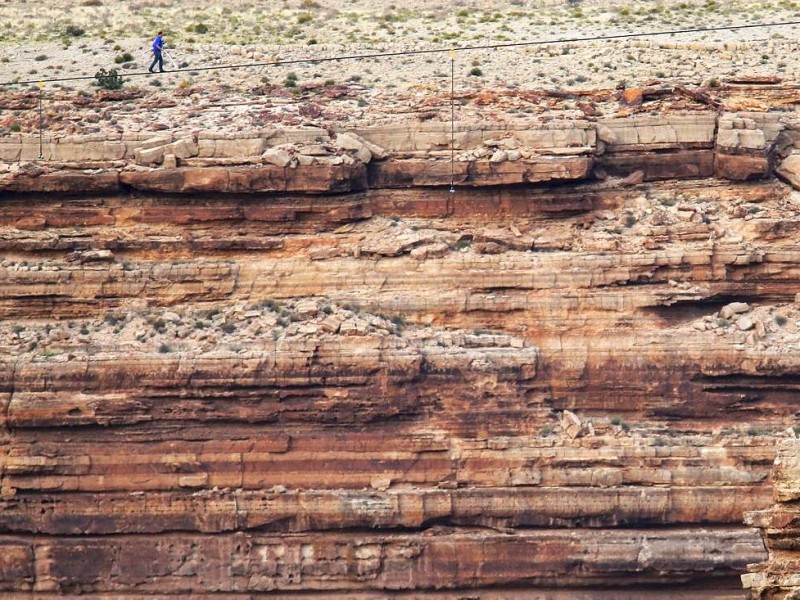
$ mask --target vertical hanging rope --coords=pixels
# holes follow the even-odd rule
[[[454,134],[454,117],[455,113],[454,104],[454,78],[455,56],[455,49],[451,49],[450,53],[451,61],[451,91],[450,95],[451,113],[451,179],[450,194],[455,192],[454,184],[455,182],[454,167],[455,157]]]
[[[39,157],[38,155],[39,160],[44,160],[43,149],[43,81],[40,81],[39,84]]]

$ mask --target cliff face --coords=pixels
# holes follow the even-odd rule
[[[748,598],[776,600],[796,598],[800,589],[800,581],[797,574],[798,564],[797,552],[798,546],[798,509],[797,505],[800,457],[798,453],[798,444],[796,440],[786,440],[780,444],[773,470],[775,505],[767,509],[753,512],[746,515],[746,522],[761,529],[763,540],[769,552],[768,559],[760,563],[749,565],[748,573],[742,576],[744,587],[749,590]]]
[[[5,144],[0,274],[0,420],[0,587],[7,598],[74,594],[244,597],[264,591],[319,592],[367,598],[387,591],[534,597],[647,597],[648,585],[682,598],[736,596],[746,565],[767,558],[761,538],[742,515],[769,506],[776,437],[793,437],[800,315],[797,305],[800,208],[791,189],[771,177],[774,165],[792,153],[794,130],[775,116],[695,114],[556,124],[534,130],[459,127],[456,162],[449,162],[449,132],[438,126],[341,132],[297,131],[155,140],[51,140],[46,163],[25,163],[31,140]]]

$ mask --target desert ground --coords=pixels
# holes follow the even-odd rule
[[[334,121],[397,120],[426,109],[426,101],[450,93],[452,66],[456,95],[469,95],[483,91],[523,93],[529,91],[569,92],[557,109],[576,110],[574,93],[623,87],[683,85],[713,88],[740,77],[766,77],[791,82],[800,77],[796,48],[797,24],[739,30],[656,35],[631,39],[561,42],[566,39],[800,20],[799,3],[784,1],[619,1],[461,0],[453,2],[362,0],[287,0],[271,3],[250,2],[84,0],[80,1],[6,0],[0,3],[0,79],[5,94],[38,94],[39,82],[44,82],[45,121],[51,132],[98,132],[106,128],[128,131],[185,127],[222,128],[236,120],[246,127],[272,122],[301,124],[311,116],[298,113],[302,103],[324,100],[323,119]],[[117,69],[124,79],[124,88],[148,102],[119,103],[116,110],[69,110],[73,99],[99,91],[94,76],[101,69]],[[11,111],[0,114],[0,133],[35,131],[38,121],[34,110]],[[150,44],[157,30],[163,30],[167,45],[165,75],[149,75]],[[512,103],[491,108],[506,117],[524,117],[541,112],[535,107]],[[410,49],[432,52],[400,56],[350,59],[313,63],[314,59],[402,52]],[[458,118],[472,119],[471,103],[460,102]],[[533,45],[507,46],[519,42],[551,42]],[[482,107],[483,118],[497,117]],[[488,44],[498,48],[463,49]],[[253,112],[253,102],[266,109]],[[450,48],[457,49],[451,66]]]

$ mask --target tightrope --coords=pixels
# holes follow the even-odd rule
[[[255,68],[308,64],[312,65],[328,62],[396,57],[456,52],[537,46],[640,38],[698,33],[702,33],[800,25],[800,21],[780,21],[774,22],[667,30],[597,36],[552,39],[480,45],[476,45],[362,54],[342,55],[330,57],[295,59],[280,61],[258,62],[198,67],[180,68],[167,73],[176,73]],[[41,83],[56,83],[74,81],[94,80],[95,76],[76,76],[71,77],[2,82],[0,86],[25,85]],[[125,77],[152,76],[150,72],[135,72],[124,75]]]

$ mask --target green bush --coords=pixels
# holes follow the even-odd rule
[[[482,70],[478,67],[474,67],[469,71],[469,75],[479,77],[483,75]]]
[[[200,34],[204,34],[208,32],[209,30],[208,26],[203,23],[198,23],[193,27],[194,32]]]
[[[71,24],[65,28],[65,35],[71,37],[80,37],[85,34],[85,30],[78,26]]]
[[[126,52],[122,54],[115,57],[114,62],[117,64],[119,64],[133,61],[133,57],[130,52]]]
[[[108,71],[104,69],[100,69],[95,75],[99,86],[104,89],[115,90],[122,88],[124,81],[115,68]]]

